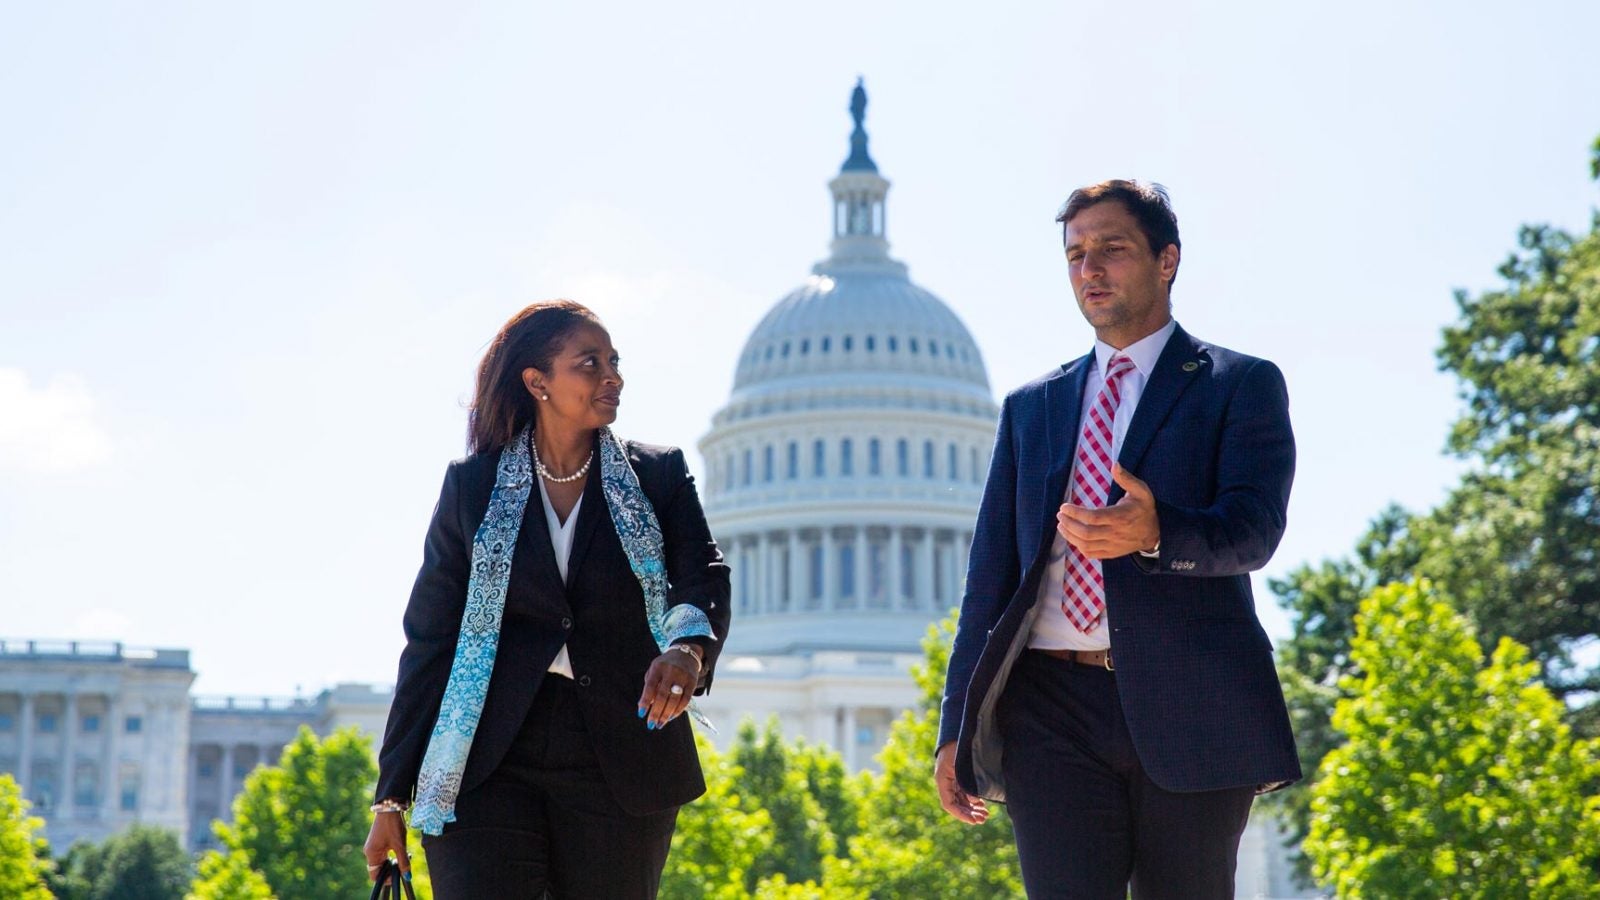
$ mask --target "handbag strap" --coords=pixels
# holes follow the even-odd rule
[[[405,900],[416,900],[411,882],[403,876],[397,862],[391,859],[385,859],[380,865],[377,871],[369,900],[401,900],[403,894]]]

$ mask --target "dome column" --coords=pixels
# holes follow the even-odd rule
[[[929,603],[930,608],[937,610],[941,608],[934,594],[934,556],[931,529],[922,528],[915,549],[916,564],[914,572],[915,589],[919,602]]]
[[[865,525],[857,526],[855,537],[854,571],[855,581],[854,587],[855,603],[855,608],[865,608],[867,604],[870,546],[868,540],[867,529]]]
[[[803,558],[802,547],[798,528],[791,528],[787,535],[787,556],[788,594],[785,605],[786,610],[793,611],[803,608],[804,604],[806,581],[803,577],[805,567],[802,563]]]
[[[902,549],[903,541],[901,526],[890,526],[887,556],[888,554],[888,589],[889,607],[897,610],[905,607],[902,589],[903,576],[902,567]]]
[[[838,600],[840,584],[837,562],[839,556],[832,527],[825,527],[821,531],[820,539],[822,546],[822,607],[828,611],[834,611],[839,607]]]

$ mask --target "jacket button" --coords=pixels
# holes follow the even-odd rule
[[[584,675],[578,678],[578,686],[586,687],[591,684],[591,679],[589,675]]]
[[[563,617],[561,620],[561,627],[564,629],[571,629],[573,625],[572,619],[569,617]]]

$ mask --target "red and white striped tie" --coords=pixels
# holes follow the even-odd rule
[[[1100,508],[1105,506],[1112,483],[1112,463],[1113,425],[1121,397],[1121,379],[1136,367],[1128,356],[1117,354],[1108,361],[1106,377],[1085,418],[1078,441],[1069,502],[1085,507]],[[1105,613],[1105,591],[1101,561],[1084,556],[1076,547],[1068,544],[1065,562],[1063,611],[1076,629],[1086,633],[1095,627]]]

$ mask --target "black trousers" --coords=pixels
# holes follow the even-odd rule
[[[1014,826],[1024,884],[1029,898],[1071,898],[1075,900],[1125,900],[1130,883],[1135,900],[1233,898],[1237,850],[1254,795],[1253,787],[1196,793],[1172,793],[1157,786],[1145,775],[1128,734],[1113,672],[1026,651],[1019,657],[997,709],[1008,812]]]
[[[540,898],[547,895],[555,900],[607,898],[648,900],[655,897],[675,826],[677,808],[646,816],[630,816],[619,807],[603,778],[570,679],[550,675],[544,679],[516,741],[503,762],[485,782],[457,798],[456,821],[445,826],[442,835],[422,839],[436,900],[480,900],[486,898]]]

